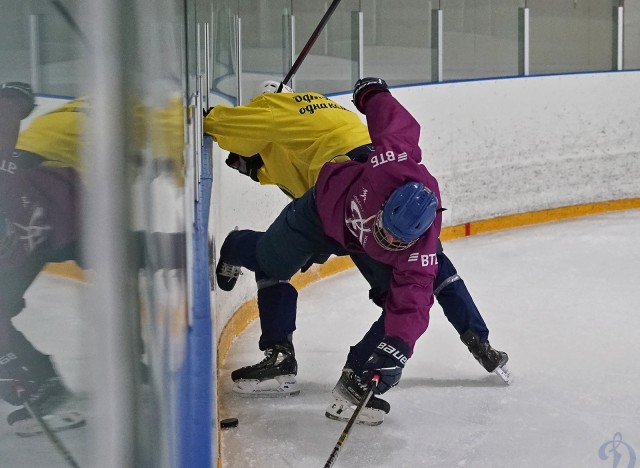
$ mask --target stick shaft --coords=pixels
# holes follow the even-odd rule
[[[88,43],[87,39],[83,32],[73,17],[70,13],[59,0],[51,0],[51,2],[55,8],[66,21],[71,28],[79,37],[86,46]]]
[[[20,397],[24,406],[33,418],[38,422],[46,436],[62,456],[72,468],[81,468],[73,457],[71,453],[60,439],[51,429],[43,418],[32,406],[28,400],[28,398],[24,396],[24,389],[18,386],[18,394]]]
[[[280,92],[283,85],[287,85],[293,76],[295,74],[306,57],[328,21],[331,16],[337,7],[341,0],[333,0],[333,1],[327,10],[319,23],[297,58],[293,65],[281,83],[278,92]]]
[[[339,438],[326,463],[325,462],[324,468],[331,468],[336,460],[340,451],[348,436],[352,427],[355,423],[360,413],[372,396],[378,382],[379,376],[374,376],[364,398],[360,401]]]

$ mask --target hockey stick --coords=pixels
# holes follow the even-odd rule
[[[80,468],[80,467],[73,457],[71,453],[60,439],[51,429],[41,415],[36,412],[28,400],[28,398],[24,396],[25,390],[20,384],[16,384],[16,391],[24,406],[30,414],[39,424],[46,435],[57,450],[72,468]]]
[[[86,37],[81,29],[71,14],[64,6],[59,0],[50,0],[54,7],[66,21],[71,28],[79,37],[84,45],[88,45],[88,41]]]
[[[374,375],[363,399],[360,401],[339,438],[326,463],[325,462],[324,468],[331,468],[336,460],[341,449],[347,438],[352,427],[358,418],[360,413],[372,396],[379,380],[379,375]]]
[[[287,85],[306,57],[328,21],[340,2],[340,0],[333,0],[333,1],[327,10],[319,23],[297,58],[293,65],[281,83],[276,92],[279,93],[282,91],[284,85]]]

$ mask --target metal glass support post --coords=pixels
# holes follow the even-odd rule
[[[32,87],[35,92],[41,91],[41,63],[40,46],[41,42],[40,31],[40,15],[31,14],[33,15],[29,15],[29,39],[30,61],[30,79]]]
[[[289,60],[290,58],[290,64],[288,68],[289,69],[292,67],[296,60],[295,53],[295,15],[292,13],[290,16],[290,55]],[[292,89],[296,90],[296,79],[295,74],[291,79],[289,85]]]
[[[199,22],[196,26],[196,68],[195,87],[193,120],[194,138],[193,158],[194,176],[194,201],[199,202],[199,196],[198,183],[200,179],[201,167],[201,163],[202,127],[203,88],[202,57],[202,39],[201,41],[202,31],[201,25]]]
[[[236,22],[236,43],[237,65],[237,104],[240,105],[243,103],[242,96],[242,71],[243,67],[242,62],[242,24],[241,19],[239,15],[235,16]]]
[[[615,36],[615,51],[616,63],[614,64],[614,68],[619,71],[624,69],[624,65],[623,61],[624,53],[624,7],[621,0],[621,5],[616,8],[616,14],[615,16],[616,20],[615,22],[617,26]]]
[[[518,65],[519,75],[524,76],[528,76],[530,73],[529,67],[530,57],[530,37],[529,28],[530,22],[529,7],[519,8],[519,19],[518,17],[519,24],[518,31],[519,35],[518,42]]]
[[[285,8],[282,17],[282,41],[281,45],[282,57],[282,68],[281,75],[285,76],[287,72],[291,67],[293,63],[291,60],[292,55],[291,50],[291,32],[290,28],[291,24],[290,19],[290,15],[287,8]]]
[[[431,73],[433,82],[442,82],[444,78],[443,75],[443,10],[439,8],[431,11]]]
[[[211,41],[210,27],[209,23],[204,23],[204,80],[205,84],[203,88],[203,101],[205,109],[209,109],[210,105],[209,102],[211,87],[212,86],[211,77],[210,47]]]
[[[351,83],[355,83],[359,79],[363,77],[364,40],[363,17],[363,11],[353,11],[351,21],[352,26],[351,30],[355,31],[356,39],[352,38],[352,56],[351,54],[352,62],[352,76]]]

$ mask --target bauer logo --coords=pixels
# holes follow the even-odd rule
[[[377,348],[391,355],[404,365],[407,363],[408,358],[399,351],[394,347],[382,341]]]
[[[609,462],[609,466],[612,468],[636,468],[636,454],[632,446],[623,441],[621,432],[614,433],[614,435],[612,440],[606,442],[600,446],[598,454],[601,460]]]

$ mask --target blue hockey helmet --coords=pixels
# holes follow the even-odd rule
[[[432,224],[436,216],[438,201],[434,193],[420,182],[410,181],[395,189],[377,216],[374,226],[374,237],[380,246],[388,250],[402,250],[407,248],[418,240],[421,235],[425,233]]]

